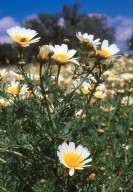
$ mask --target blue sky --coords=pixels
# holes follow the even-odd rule
[[[4,40],[5,33],[6,29],[14,25],[18,25],[24,21],[26,17],[28,17],[34,15],[38,13],[57,13],[61,11],[64,4],[67,5],[71,5],[76,1],[74,0],[22,0],[0,0],[0,42],[3,42]],[[132,20],[133,18],[133,5],[132,0],[77,0],[81,5],[80,12],[83,13],[90,14],[88,13],[97,14],[104,14],[108,16],[109,18],[109,25],[116,27],[116,37],[117,35],[116,41],[120,46],[124,46],[124,44],[128,37],[131,36],[132,32],[133,24]]]
[[[0,17],[2,17],[8,15],[9,15],[15,18],[19,21],[21,21],[27,16],[33,14],[42,12],[49,13],[53,13],[61,11],[62,7],[64,4],[69,5],[73,4],[76,1],[74,0],[0,0]],[[120,15],[127,16],[131,17],[133,14],[133,5],[132,0],[78,0],[77,3],[78,1],[81,5],[81,12],[87,13],[91,12],[92,13],[98,13],[107,14],[111,16],[115,16]]]

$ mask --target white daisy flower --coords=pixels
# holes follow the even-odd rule
[[[25,47],[30,45],[31,43],[35,43],[39,41],[40,39],[40,37],[36,38],[34,38],[38,33],[34,30],[22,28],[18,26],[14,27],[13,27],[7,30],[8,35],[9,35],[16,44],[17,45],[21,47]]]
[[[0,106],[5,107],[6,107],[10,105],[11,105],[10,101],[8,101],[8,100],[4,98],[0,98]]]
[[[66,69],[64,70],[66,71],[71,75],[75,74],[74,73],[75,68],[70,65],[67,65]]]
[[[27,85],[20,85],[20,83],[19,82],[11,81],[11,85],[7,88],[7,92],[10,94],[15,95],[22,95],[26,93],[28,89]]]
[[[106,92],[105,93],[107,97],[113,97],[114,96],[116,92],[113,90],[108,89],[104,91]]]
[[[76,112],[75,116],[78,117],[81,115],[83,110],[81,108],[80,110]]]
[[[7,73],[6,69],[0,69],[0,80],[4,78]]]
[[[90,153],[87,148],[82,147],[84,146],[78,145],[75,149],[75,143],[73,142],[68,143],[70,144],[64,143],[58,147],[59,151],[57,151],[57,154],[59,158],[60,162],[68,168],[69,168],[69,174],[71,177],[74,173],[76,168],[77,169],[81,170],[85,167],[88,167],[92,165],[84,165],[92,161],[92,159],[91,158],[87,159],[86,159],[90,154]]]
[[[98,49],[96,53],[99,58],[103,59],[107,59],[109,57],[114,55],[120,51],[120,49],[114,44],[113,44],[109,46],[109,44],[108,40],[104,40],[102,43],[101,48],[99,51]]]
[[[80,32],[76,33],[77,38],[79,39],[81,43],[86,43],[89,47],[93,47],[95,50],[96,48],[99,44],[102,44],[98,41],[100,41],[100,38],[98,38],[94,40],[94,35],[90,35],[92,34],[88,35],[88,33],[86,33],[82,35],[82,34],[83,33]]]
[[[30,79],[35,81],[39,81],[40,79],[39,75],[35,74],[27,74],[27,75]]]
[[[84,95],[86,95],[90,94],[90,91],[92,88],[90,84],[86,82],[85,81],[82,85],[82,86],[81,90]]]
[[[102,91],[96,91],[94,94],[95,97],[99,99],[104,99],[106,96],[104,92]]]
[[[96,87],[96,91],[105,91],[106,87],[107,86],[103,83],[104,84],[101,84]]]
[[[115,109],[114,107],[110,106],[100,106],[100,108],[106,112],[109,112]]]
[[[68,46],[65,44],[60,45],[62,46],[58,45],[54,45],[56,46],[54,48],[51,44],[50,47],[50,48],[54,53],[52,56],[53,60],[54,60],[58,63],[56,64],[60,64],[73,63],[79,65],[79,61],[78,63],[77,58],[71,58],[75,55],[76,51],[77,50],[71,49],[73,50],[68,50]]]
[[[121,103],[122,104],[129,107],[133,105],[133,97],[129,96],[131,97],[126,96],[122,98]]]
[[[23,81],[24,79],[25,78],[21,75],[17,73],[13,70],[12,71],[11,69],[10,74],[16,77],[16,81]]]
[[[129,73],[125,73],[120,76],[121,80],[126,82],[127,81],[132,81],[133,79],[133,74]]]

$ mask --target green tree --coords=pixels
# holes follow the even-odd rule
[[[51,43],[56,44],[62,44],[63,40],[63,39],[67,38],[71,41],[69,47],[73,47],[78,46],[78,41],[76,37],[76,32],[80,32],[79,31],[83,33],[94,34],[95,38],[107,39],[111,42],[114,40],[114,36],[115,32],[113,28],[109,27],[107,23],[107,17],[105,16],[96,16],[98,15],[90,16],[85,14],[81,14],[79,11],[80,6],[78,3],[74,3],[73,6],[63,6],[62,10],[60,13],[54,14],[38,14],[35,18],[28,20],[25,21],[24,26],[27,28],[33,29],[37,31],[41,37],[41,45],[43,44],[47,44]],[[32,46],[30,52],[34,53],[36,55],[38,49],[34,46]],[[27,53],[27,55],[31,55],[29,54]],[[59,22],[61,21],[62,23]]]
[[[132,37],[128,40],[127,44],[128,48],[128,50],[133,50],[133,34]]]
[[[13,45],[9,44],[0,44],[0,65],[2,65],[10,63],[15,63],[16,62],[18,58],[17,57],[17,51],[15,47]]]

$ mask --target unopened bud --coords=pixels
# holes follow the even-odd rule
[[[18,64],[21,65],[25,65],[26,64],[25,61],[19,61]]]
[[[133,128],[128,128],[128,130],[132,132],[133,130]]]
[[[64,39],[63,42],[65,43],[69,43],[71,41],[68,39]]]
[[[95,173],[91,173],[88,177],[89,180],[92,181],[96,180],[96,174]]]
[[[100,133],[104,133],[104,129],[100,129],[102,128],[98,129],[99,134]]]

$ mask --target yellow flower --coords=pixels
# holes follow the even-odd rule
[[[101,106],[101,109],[105,111],[105,112],[109,112],[115,109],[113,108],[115,107],[109,106]]]
[[[86,159],[90,154],[90,153],[87,148],[83,148],[83,146],[79,145],[75,148],[75,143],[73,142],[68,143],[70,144],[64,143],[57,148],[59,148],[59,152],[58,150],[57,154],[59,158],[60,162],[68,168],[69,168],[69,174],[71,177],[74,173],[75,169],[77,169],[81,170],[85,167],[89,167],[91,165],[86,165],[84,164],[88,163],[92,161],[91,157],[90,159]]]
[[[96,91],[104,91],[106,88],[105,84],[101,84],[96,87]]]
[[[114,96],[115,92],[116,91],[111,90],[107,89],[109,90],[106,90],[106,95],[107,97],[111,97]]]
[[[29,98],[32,98],[34,96],[32,92],[30,91],[28,91],[26,95],[28,99]]]
[[[26,85],[21,86],[19,83],[20,82],[16,82],[12,81],[10,86],[7,88],[7,92],[10,94],[15,95],[22,95],[26,93],[28,88],[27,87]]]
[[[75,55],[76,51],[77,50],[71,49],[73,50],[68,50],[68,46],[65,44],[60,45],[62,46],[57,45],[56,44],[54,48],[52,45],[49,45],[51,50],[55,53],[52,55],[53,60],[57,62],[56,63],[60,65],[68,63],[73,63],[79,65],[79,61],[78,63],[77,58],[71,58]]]
[[[16,76],[16,81],[20,81],[19,82],[24,80],[24,77],[21,75],[17,73],[13,70],[11,70],[10,73],[11,75]]]
[[[28,74],[28,76],[31,80],[36,81],[40,81],[40,79],[39,75],[35,74]]]
[[[96,91],[94,94],[94,95],[96,98],[101,99],[105,98],[106,95],[105,94],[103,91]]]
[[[14,27],[13,27],[7,30],[8,35],[9,35],[16,44],[17,46],[24,47],[28,46],[32,43],[35,43],[39,41],[40,39],[40,37],[36,38],[34,38],[38,33],[34,30],[22,28],[18,26]]]
[[[0,98],[0,106],[5,107],[6,107],[10,105],[10,102],[8,101],[4,98]]]
[[[89,83],[85,82],[82,84],[82,89],[81,90],[84,95],[86,95],[90,94],[91,86]]]
[[[113,44],[109,46],[109,44],[108,40],[104,40],[101,46],[101,49],[96,51],[96,55],[101,59],[106,59],[111,56],[112,56],[120,51],[120,49],[114,44]]]

